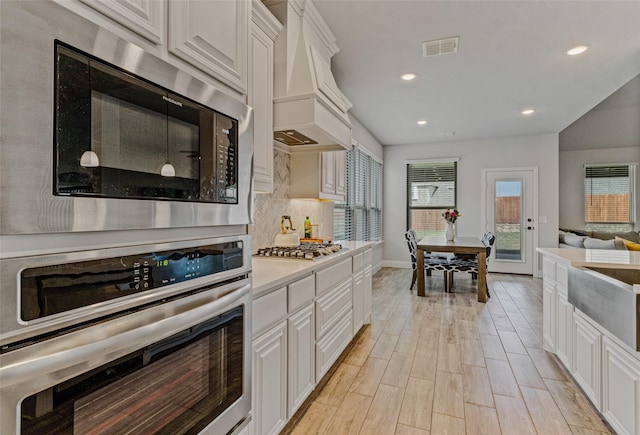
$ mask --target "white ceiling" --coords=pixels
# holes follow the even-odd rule
[[[350,112],[384,145],[436,142],[505,136],[558,133],[640,73],[640,1],[499,1],[313,0],[334,34],[341,50],[332,59],[332,68],[338,85],[354,105]],[[458,53],[422,58],[422,42],[452,36],[460,36]],[[566,56],[563,51],[580,44],[590,44],[590,50],[579,56]],[[419,77],[411,82],[401,81],[400,74],[413,71]],[[529,106],[537,111],[527,118],[519,112]],[[416,124],[418,119],[426,119],[429,123],[423,127]]]

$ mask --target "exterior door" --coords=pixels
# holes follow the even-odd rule
[[[493,272],[526,274],[533,275],[535,256],[535,208],[535,200],[537,193],[537,169],[494,170],[485,170],[486,197],[485,214],[486,228],[496,234],[496,241],[490,257],[489,270]]]

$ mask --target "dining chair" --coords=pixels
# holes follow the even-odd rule
[[[431,271],[443,271],[444,277],[445,292],[448,292],[449,279],[448,274],[450,266],[449,265],[449,259],[446,255],[429,253],[424,253],[424,271],[421,272],[426,274],[427,276],[431,276]],[[405,237],[410,253],[413,273],[410,288],[412,290],[417,280],[417,238],[414,230],[410,229],[405,233]]]
[[[460,255],[449,258],[449,281],[447,288],[451,291],[453,284],[453,277],[455,272],[465,272],[470,273],[473,279],[477,279],[479,268],[477,256],[461,256]],[[487,231],[483,234],[482,241],[486,248],[486,261],[488,266],[489,259],[496,237],[492,232]],[[490,297],[488,285],[487,283],[486,289],[488,298]]]

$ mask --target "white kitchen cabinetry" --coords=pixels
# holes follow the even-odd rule
[[[603,339],[602,351],[603,355],[602,386],[603,395],[602,406],[602,413],[618,434],[625,434],[640,435],[640,360],[633,357],[625,350],[611,339],[605,335]]]
[[[164,3],[156,0],[114,0],[110,1],[98,0],[81,0],[81,1],[137,34],[156,44],[164,44]]]
[[[253,0],[252,17],[252,29],[249,50],[249,68],[247,104],[254,108],[254,187],[256,191],[272,193],[273,189],[273,96],[274,70],[274,41],[278,34],[282,30],[282,26],[261,1]]]
[[[253,342],[253,379],[252,386],[253,404],[252,409],[254,434],[278,434],[287,421],[287,321],[282,321],[252,341]]]
[[[315,331],[313,299],[315,295],[315,277],[311,275],[288,286],[288,301],[290,316],[288,322],[289,339],[288,344],[289,365],[288,382],[288,415],[290,419],[315,387]]]
[[[340,355],[353,336],[352,317],[352,261],[350,257],[334,265],[316,273],[316,300],[315,304],[316,322],[316,382],[320,381]]]
[[[574,325],[573,331],[574,343],[574,363],[572,375],[588,397],[597,408],[600,409],[601,401],[601,357],[602,335],[579,310],[576,310],[573,317]]]
[[[353,289],[353,296],[352,300],[353,310],[353,336],[357,333],[364,324],[368,324],[370,320],[372,295],[371,296],[372,280],[372,250],[369,249],[361,253],[353,256],[353,273],[352,277]]]
[[[545,256],[543,259],[543,343],[544,349],[555,353],[556,345],[555,335],[556,331],[555,322],[556,324],[556,301],[555,278],[555,261]]]
[[[169,41],[168,48],[170,53],[219,80],[242,94],[246,94],[247,86],[247,60],[251,3],[245,0],[205,1],[169,0],[169,17],[168,21]]]
[[[291,154],[291,182],[290,193],[292,198],[315,198],[341,201],[345,200],[346,178],[346,156],[345,151],[333,151],[329,152],[295,152]]]
[[[568,301],[568,270],[566,265],[560,264],[556,264],[556,281],[555,285],[556,297],[556,338],[556,353],[567,369],[571,372],[573,363],[573,343],[572,339],[573,321],[573,306]]]

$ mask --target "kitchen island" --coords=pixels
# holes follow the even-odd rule
[[[297,412],[314,390],[322,381],[362,327],[370,322],[372,281],[372,242],[336,242],[343,246],[338,252],[311,260],[282,257],[252,257],[253,304],[252,308],[253,356],[252,390],[253,404],[251,425],[255,434],[278,434]]]
[[[640,344],[640,252],[632,251],[547,248],[537,248],[543,257],[543,342],[545,350],[555,354],[598,410],[619,434],[640,434]]]

